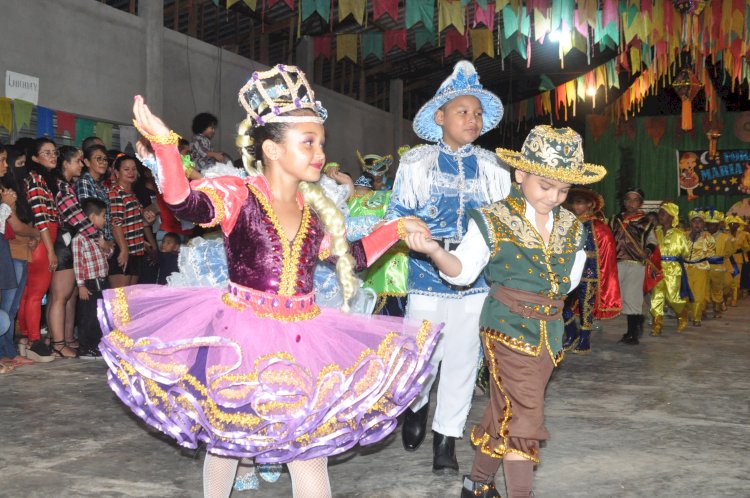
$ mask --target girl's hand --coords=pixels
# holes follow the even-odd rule
[[[56,271],[58,264],[58,259],[54,251],[50,251],[52,252],[48,252],[49,267],[49,271],[52,272]]]
[[[416,233],[417,234],[421,234],[423,238],[430,238],[431,234],[429,229],[425,222],[418,218],[412,217],[406,217],[402,218],[403,222],[403,226],[408,234]]]
[[[134,99],[133,111],[135,124],[139,130],[147,135],[159,137],[160,136],[167,136],[170,131],[169,129],[160,118],[151,113],[148,107],[145,103],[142,96],[138,95]]]
[[[124,271],[126,270],[128,259],[129,254],[128,254],[127,250],[123,251],[120,251],[117,258],[117,262],[118,264],[122,269]]]
[[[417,232],[412,233],[408,233],[404,241],[411,250],[429,255],[433,254],[441,249],[440,244],[436,241]]]
[[[17,199],[17,195],[15,191],[11,189],[2,189],[0,196],[1,196],[2,203],[6,204],[13,209],[15,208],[15,204]]]

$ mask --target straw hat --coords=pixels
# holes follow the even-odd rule
[[[496,153],[500,160],[519,170],[536,175],[570,184],[591,184],[600,180],[607,174],[604,166],[584,162],[584,156],[581,136],[570,128],[556,128],[546,125],[541,125],[533,128],[525,140],[520,152],[501,148],[496,149]]]

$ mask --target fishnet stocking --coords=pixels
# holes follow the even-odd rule
[[[317,459],[290,462],[287,465],[291,475],[292,481],[293,494],[294,498],[331,498],[331,491],[327,468],[327,457],[315,458]]]
[[[235,458],[218,456],[210,453],[206,453],[203,470],[203,480],[204,498],[227,498],[230,496],[236,475],[239,459]]]

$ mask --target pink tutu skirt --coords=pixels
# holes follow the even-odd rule
[[[397,425],[396,417],[407,408],[420,391],[432,368],[428,362],[441,328],[400,318],[346,314],[336,309],[316,309],[308,314],[311,318],[288,321],[262,317],[251,308],[235,305],[224,290],[212,288],[178,288],[149,285],[139,285],[105,291],[99,315],[104,335],[100,348],[109,368],[109,384],[119,398],[145,422],[175,439],[181,445],[193,449],[203,442],[211,453],[237,457],[254,457],[258,463],[281,463],[339,454],[358,444],[373,444],[390,434]]]

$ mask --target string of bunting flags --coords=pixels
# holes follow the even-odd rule
[[[455,53],[475,59],[483,55],[503,61],[514,50],[531,66],[531,43],[557,43],[561,68],[566,54],[575,48],[590,57],[594,49],[613,48],[619,54],[614,65],[615,71],[624,70],[634,76],[633,84],[611,106],[614,115],[627,118],[639,109],[646,96],[673,82],[682,64],[681,54],[690,52],[692,61],[690,80],[695,80],[695,86],[706,85],[708,103],[715,108],[715,94],[705,76],[705,60],[710,57],[713,64],[720,64],[726,71],[732,87],[750,82],[750,0],[728,0],[709,2],[705,0],[507,0],[404,0],[402,13],[398,0],[302,0],[283,0],[299,17],[297,36],[301,36],[300,23],[316,14],[329,24],[332,33],[315,38],[315,55],[329,59],[334,58],[362,62],[371,56],[383,61],[391,50],[421,50],[427,45],[444,47],[446,57]],[[619,82],[606,64],[604,69],[596,68],[587,75],[553,88],[541,88],[539,97],[518,104],[519,116],[553,112],[574,113],[575,103],[585,97],[590,81],[599,87],[605,74],[605,88]],[[333,34],[335,15],[340,22],[349,17],[365,29],[369,22],[387,16],[397,25],[396,29],[384,31],[369,28],[358,33]],[[266,9],[280,0],[227,0],[227,8],[242,1],[252,9]],[[690,87],[683,99],[693,99],[695,91]],[[407,38],[414,46],[407,46]]]
[[[135,144],[137,137],[134,126],[112,124],[111,122],[98,121],[82,117],[66,112],[52,109],[19,99],[0,97],[0,128],[4,128],[10,134],[26,129],[37,138],[46,137],[53,139],[60,137],[78,147],[84,139],[91,136],[96,136],[102,139],[108,149],[113,147],[113,134],[115,127],[119,128],[120,145],[124,147],[127,143]],[[32,114],[36,110],[36,130],[32,130]]]

